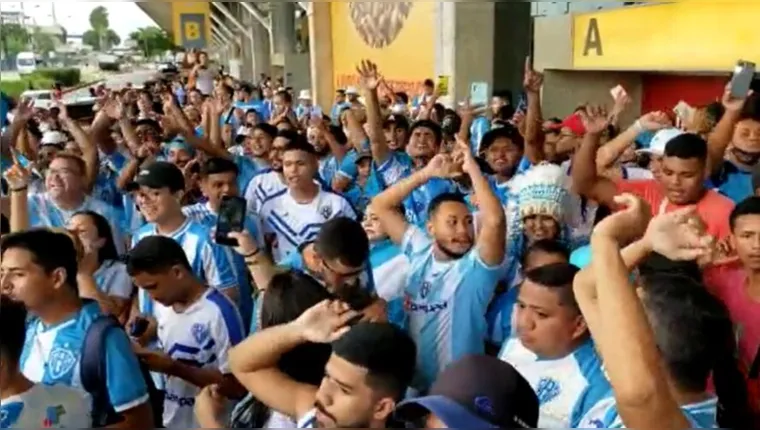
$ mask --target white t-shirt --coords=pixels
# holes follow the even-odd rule
[[[63,386],[48,386],[36,383],[31,389],[24,393],[4,399],[0,402],[0,428],[26,428],[30,429],[51,428],[91,428],[91,419],[90,400],[86,395],[72,388]]]
[[[196,87],[201,93],[205,95],[209,95],[213,94],[214,84],[214,79],[218,72],[212,68],[198,69],[198,74],[196,80]]]
[[[302,204],[297,202],[286,189],[263,203],[260,208],[259,214],[262,221],[265,236],[274,237],[272,252],[275,262],[279,263],[298,250],[300,246],[315,240],[323,223],[334,218],[342,216],[357,220],[357,214],[346,199],[342,196],[334,193],[321,190],[311,202]]]
[[[159,315],[158,338],[163,352],[174,360],[204,369],[217,369],[223,374],[229,374],[228,352],[230,348],[243,340],[244,334],[242,319],[235,305],[223,294],[217,290],[209,288],[202,298],[192,305],[182,313],[178,313],[172,308],[155,304]],[[187,429],[200,427],[195,418],[194,411],[195,398],[202,389],[177,377],[167,377],[165,384],[166,394],[164,404],[163,422],[165,428]],[[231,413],[233,405],[229,402],[228,407]]]

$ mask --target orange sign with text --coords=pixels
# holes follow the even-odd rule
[[[424,79],[434,79],[435,61],[434,39],[435,35],[435,12],[436,2],[424,1],[396,1],[394,2],[331,2],[333,66],[334,80],[336,88],[345,88],[349,86],[358,86],[359,82],[356,67],[362,59],[368,59],[378,64],[381,73],[394,91],[404,91],[413,97],[421,92]]]

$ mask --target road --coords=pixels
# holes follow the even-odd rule
[[[155,79],[158,75],[157,71],[144,70],[115,74],[107,77],[105,80],[94,83],[98,84],[103,81],[108,89],[120,89],[130,83],[137,88],[142,87],[145,82]],[[87,87],[65,94],[64,99],[68,102],[75,102],[79,100],[90,98],[89,87]]]

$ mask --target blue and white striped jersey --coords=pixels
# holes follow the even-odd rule
[[[553,360],[540,358],[534,353],[526,348],[517,337],[513,337],[505,342],[499,355],[500,359],[512,365],[531,385],[536,392],[539,400],[539,428],[575,428],[583,416],[587,413],[600,401],[612,395],[612,388],[604,374],[601,360],[595,351],[593,342],[589,339],[572,353],[562,358]]]
[[[211,287],[221,290],[235,287],[237,283],[230,254],[222,247],[212,241],[210,229],[189,219],[176,231],[162,236],[171,237],[181,245],[196,276]],[[160,235],[155,225],[151,223],[144,226],[136,232],[132,239],[132,246],[134,246],[147,236]],[[153,302],[145,291],[141,290],[138,295],[140,312],[144,315],[153,315]]]
[[[87,331],[90,326],[101,314],[98,304],[91,302],[84,305],[80,311],[67,320],[49,328],[38,318],[31,319],[27,325],[26,340],[20,362],[20,367],[24,375],[31,381],[48,385],[60,385],[74,388],[83,393],[80,369],[80,360]],[[109,397],[116,412],[124,412],[148,401],[148,394],[137,358],[133,352],[130,341],[124,332],[119,330],[111,330],[105,338],[105,361],[107,384]]]
[[[279,263],[293,253],[297,253],[300,246],[315,239],[323,223],[331,219],[342,216],[354,219],[358,216],[345,198],[337,194],[321,190],[311,202],[303,204],[297,202],[286,189],[264,201],[259,211],[265,236],[275,239],[272,243],[272,256],[275,262]]]
[[[158,338],[163,352],[171,358],[197,368],[218,370],[223,374],[230,374],[228,358],[229,349],[243,340],[245,331],[241,317],[233,303],[223,294],[210,287],[202,298],[179,314],[173,308],[160,306],[161,322],[158,329]],[[193,408],[196,396],[202,389],[180,378],[171,376],[166,378],[163,421],[165,428],[201,428],[195,419]],[[228,403],[230,412],[233,405]]]
[[[249,272],[243,257],[230,248],[222,247],[233,263],[233,268],[239,289],[239,308],[245,324],[250,324],[253,306],[252,289]],[[202,225],[211,230],[216,227],[218,219],[218,214],[214,212],[208,203],[198,203],[191,206],[186,206],[182,210],[186,217],[197,223]],[[249,214],[246,218],[245,223],[245,228],[256,241],[259,247],[263,246],[263,238],[260,233],[258,225],[258,220],[253,214]]]
[[[81,206],[73,210],[65,210],[58,207],[48,195],[47,193],[28,195],[28,203],[29,225],[32,227],[66,228],[69,221],[74,214],[84,211],[90,211],[95,212],[105,217],[111,227],[117,251],[122,254],[125,250],[125,243],[126,239],[123,233],[124,231],[121,213],[114,207],[102,201],[89,197],[85,199]]]
[[[252,179],[245,190],[244,197],[248,204],[248,210],[258,214],[261,206],[267,201],[280,193],[287,188],[281,177],[280,173],[270,170],[263,171]]]
[[[377,295],[388,303],[387,307],[388,321],[401,327],[406,327],[407,318],[404,308],[404,295],[409,269],[409,260],[399,247],[387,239],[382,241],[371,244],[370,253],[370,263],[375,284],[375,288]]]
[[[615,398],[611,396],[597,403],[579,422],[578,428],[627,428],[618,414]],[[719,428],[717,421],[718,398],[714,397],[698,403],[682,406],[681,409],[685,417],[691,424],[692,428]]]
[[[440,372],[450,363],[466,355],[483,353],[487,329],[485,315],[497,283],[504,268],[503,264],[492,267],[487,266],[481,259],[476,246],[461,259],[444,262],[436,261],[433,252],[434,241],[416,226],[409,225],[403,239],[402,250],[409,259],[410,268],[405,291],[405,307],[409,320],[409,331],[418,348],[418,376],[412,388],[425,392]]]

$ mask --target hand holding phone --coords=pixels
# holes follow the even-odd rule
[[[748,61],[744,61],[740,60],[737,64],[730,85],[730,94],[732,98],[741,100],[746,98],[750,90],[756,69],[756,64]]]
[[[220,206],[216,229],[215,238],[216,243],[221,245],[234,247],[238,245],[237,240],[229,238],[229,233],[234,232],[240,232],[244,230],[246,207],[247,203],[245,199],[238,197],[232,197],[226,196],[222,198]]]

